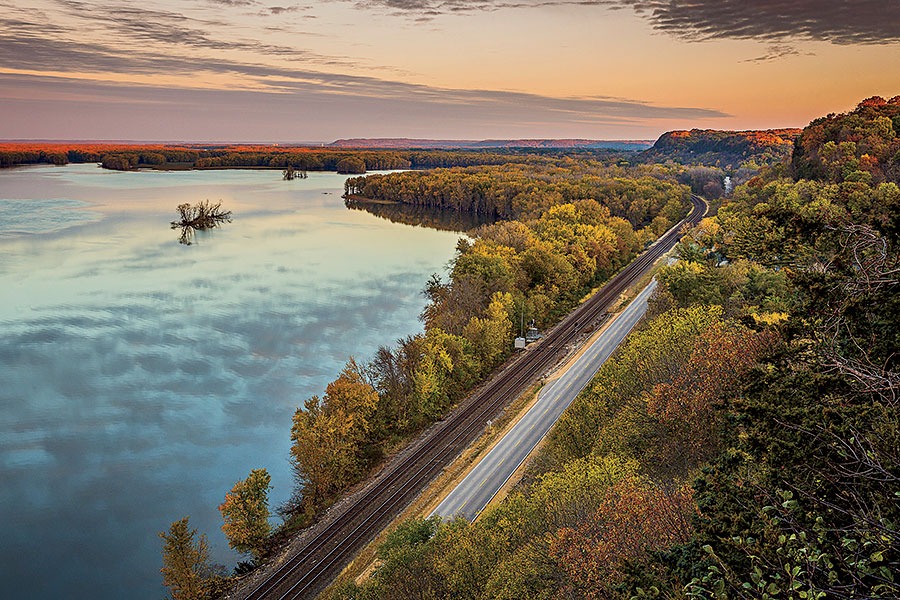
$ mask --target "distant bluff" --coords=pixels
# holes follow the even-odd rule
[[[728,131],[705,129],[678,130],[665,133],[644,154],[645,158],[653,162],[662,162],[669,160],[681,163],[707,165],[735,169],[748,162],[752,162],[758,165],[780,162],[791,155],[795,140],[801,133],[800,128],[738,131]]]

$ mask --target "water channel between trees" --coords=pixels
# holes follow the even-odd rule
[[[273,478],[272,506],[288,499],[293,483],[288,457],[291,414],[309,396],[320,393],[351,355],[367,361],[379,346],[421,330],[417,317],[426,302],[420,291],[432,273],[444,271],[460,233],[402,224],[412,218],[380,218],[361,210],[348,210],[341,199],[344,177],[331,173],[310,173],[308,178],[283,182],[280,171],[109,172],[92,165],[40,166],[0,170],[0,454],[0,501],[4,514],[0,531],[0,566],[4,588],[31,598],[161,598],[159,531],[188,514],[192,525],[209,536],[214,560],[231,567],[240,557],[227,548],[216,507],[233,484],[254,468],[267,467]],[[170,226],[177,204],[220,200],[234,220],[213,230],[197,232],[188,246]]]

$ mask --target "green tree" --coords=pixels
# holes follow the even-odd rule
[[[415,519],[402,523],[388,535],[385,541],[377,550],[377,558],[382,561],[382,567],[378,570],[375,580],[378,596],[385,600],[405,600],[417,598],[430,598],[439,595],[442,585],[431,568],[433,547],[428,543],[434,535],[440,523],[440,518],[433,517],[425,520]]]
[[[252,554],[255,559],[259,559],[264,552],[266,540],[271,530],[269,522],[268,496],[271,478],[266,469],[254,469],[245,480],[237,482],[230,492],[226,494],[224,502],[218,507],[224,521],[222,529],[229,541],[229,546],[237,551]]]

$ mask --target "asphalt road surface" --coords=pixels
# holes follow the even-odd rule
[[[655,279],[617,316],[573,364],[561,376],[544,387],[534,405],[449,494],[431,514],[447,519],[460,516],[472,521],[482,511],[548,432],[563,412],[586,385],[646,312],[648,298],[657,285]]]

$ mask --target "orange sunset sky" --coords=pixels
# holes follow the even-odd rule
[[[342,137],[422,137],[452,139],[533,138],[654,139],[665,130],[696,127],[728,129],[804,126],[812,117],[848,110],[868,95],[900,95],[900,0],[690,0],[323,0],[313,3],[284,0],[194,0],[102,3],[73,0],[0,0],[0,139],[193,141],[327,142]]]

